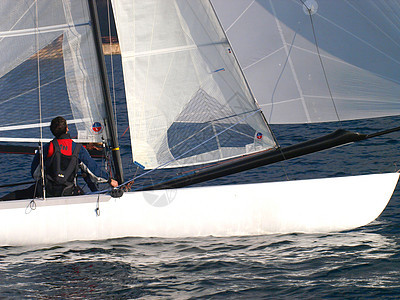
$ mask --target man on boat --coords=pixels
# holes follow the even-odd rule
[[[87,151],[81,144],[76,144],[71,138],[68,133],[68,127],[65,119],[59,116],[52,120],[50,127],[51,131],[55,137],[52,141],[43,147],[43,156],[45,168],[45,184],[47,197],[70,196],[83,194],[82,189],[76,184],[76,178],[79,167],[87,175],[85,180],[91,189],[95,186],[92,182],[107,182],[113,187],[118,187],[118,182],[110,177],[107,172],[100,168]],[[42,184],[40,160],[40,153],[36,152],[31,167],[31,175],[36,180],[36,184],[24,190],[15,191],[1,198],[0,200],[7,200],[28,199],[42,196]]]

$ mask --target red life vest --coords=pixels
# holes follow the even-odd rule
[[[76,180],[79,164],[79,153],[81,146],[80,144],[76,144],[73,152],[72,149],[73,143],[71,139],[53,139],[50,144],[46,161],[46,191],[49,196],[66,196],[80,194],[79,189],[76,184]]]
[[[51,157],[54,153],[54,148],[53,141],[57,141],[62,155],[71,156],[72,154],[72,140],[70,139],[55,139],[50,143],[48,152],[47,157]]]

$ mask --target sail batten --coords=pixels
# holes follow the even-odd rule
[[[14,138],[0,137],[0,141],[3,142],[25,143],[38,143],[42,142],[46,143],[51,141],[53,139],[51,138],[27,138],[29,137]],[[72,139],[77,143],[91,143],[92,141],[93,140],[87,139]]]
[[[8,131],[21,129],[25,129],[42,127],[46,127],[50,126],[51,123],[49,122],[46,122],[42,123],[36,123],[19,125],[9,126],[0,127],[0,131]],[[71,120],[67,120],[67,124],[71,124],[82,123],[89,121],[90,120],[84,120],[75,119]]]
[[[8,37],[12,37],[25,36],[35,34],[42,34],[60,31],[62,32],[73,27],[85,26],[89,26],[91,24],[88,22],[86,23],[79,24],[75,24],[72,26],[69,24],[63,24],[50,26],[46,26],[34,28],[25,29],[17,30],[12,30],[8,31],[0,32],[0,38]]]
[[[136,53],[132,51],[127,51],[121,54],[125,59],[131,58],[149,56],[164,54],[173,53],[184,51],[188,51],[195,50],[199,48],[204,47],[219,45],[229,45],[227,41],[223,41],[221,42],[204,45],[198,45],[194,44],[190,45],[175,47],[167,48],[163,49],[159,49],[152,51],[148,51],[140,52]]]

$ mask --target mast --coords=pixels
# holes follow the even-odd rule
[[[115,125],[115,121],[114,117],[110,92],[106,70],[104,57],[101,44],[100,33],[100,29],[98,19],[97,8],[94,0],[88,0],[89,7],[91,19],[92,21],[96,52],[99,65],[103,92],[107,116],[107,125],[108,130],[111,140],[112,156],[114,164],[116,179],[118,183],[122,183],[124,181],[123,176],[123,171],[118,140],[117,137],[117,131]]]

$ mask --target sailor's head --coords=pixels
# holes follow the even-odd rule
[[[66,133],[67,133],[68,129],[67,123],[65,119],[63,117],[59,116],[58,116],[51,121],[50,129],[53,134],[56,138],[58,138],[62,135]]]

